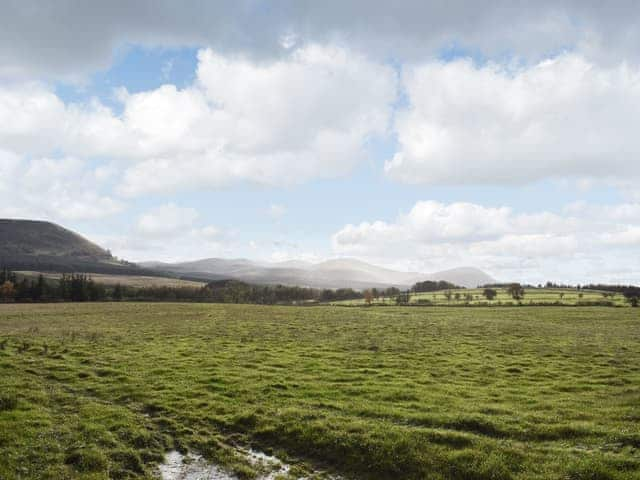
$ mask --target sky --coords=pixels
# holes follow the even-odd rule
[[[130,261],[178,261],[211,257],[318,261],[338,257],[352,257],[404,271],[429,272],[472,265],[503,281],[640,283],[640,9],[634,1],[395,1],[287,1],[183,2],[134,0],[103,2],[0,0],[0,217],[50,220],[72,229]]]

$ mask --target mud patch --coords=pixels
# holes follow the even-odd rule
[[[200,456],[192,454],[183,455],[177,451],[171,451],[165,455],[165,462],[159,466],[160,475],[162,480],[230,480],[234,478],[214,465],[210,464]]]
[[[238,478],[226,472],[221,468],[206,461],[202,456],[191,453],[184,455],[177,451],[170,451],[165,456],[165,462],[159,466],[160,476],[162,480],[236,480]],[[275,480],[277,476],[286,475],[290,469],[289,465],[285,464],[275,457],[253,450],[241,450],[242,454],[246,455],[248,460],[258,471],[269,472],[258,476],[257,480]]]

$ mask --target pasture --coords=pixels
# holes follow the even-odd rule
[[[622,293],[604,292],[593,290],[578,290],[574,288],[525,288],[525,296],[519,301],[525,305],[531,304],[560,305],[576,306],[581,304],[610,302],[614,306],[628,306]],[[484,288],[455,289],[430,292],[411,293],[409,303],[414,304],[426,303],[439,306],[482,305],[490,306],[517,305],[518,301],[513,299],[504,287],[495,287],[497,294],[494,299],[488,300],[483,294]],[[373,300],[372,305],[396,305],[396,298],[381,296]],[[335,305],[365,305],[365,299],[358,299],[334,302]],[[450,292],[451,296],[449,298],[446,292]]]
[[[584,307],[566,308],[525,307],[413,308],[270,307],[253,305],[90,303],[84,304],[0,305],[0,479],[52,479],[158,478],[157,467],[167,450],[194,451],[242,478],[254,478],[259,472],[239,451],[252,448],[283,458],[293,466],[284,478],[321,477],[335,474],[345,478],[382,479],[517,479],[596,480],[640,478],[640,320],[637,309]]]

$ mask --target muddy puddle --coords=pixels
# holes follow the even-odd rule
[[[196,454],[191,453],[184,455],[177,451],[170,451],[165,456],[165,462],[159,466],[160,478],[163,480],[238,480],[235,476],[229,474],[219,467],[208,462],[202,457]],[[275,457],[267,455],[263,453],[252,450],[242,451],[245,454],[250,463],[255,466],[260,470],[269,472],[269,473],[258,476],[258,480],[274,480],[279,476],[286,475],[290,467]]]

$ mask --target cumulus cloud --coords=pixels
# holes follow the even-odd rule
[[[640,164],[633,159],[640,156],[640,138],[634,132],[635,125],[640,121],[640,69],[624,63],[608,67],[600,67],[575,54],[564,54],[531,66],[509,68],[495,64],[477,66],[470,60],[460,60],[447,63],[436,62],[405,68],[403,82],[410,106],[398,115],[395,127],[398,136],[399,148],[393,158],[386,163],[385,170],[391,177],[404,182],[432,184],[523,183],[551,177],[627,178],[640,176]]]
[[[40,84],[0,86],[0,124],[7,126],[0,131],[0,145],[22,155],[42,155],[58,151],[70,156],[106,157],[118,160],[124,172],[118,192],[130,196],[189,187],[215,187],[241,181],[270,185],[294,184],[313,178],[329,178],[348,173],[362,157],[364,145],[369,137],[387,131],[396,89],[396,75],[390,67],[373,63],[363,57],[339,48],[324,46],[309,46],[294,51],[285,59],[263,63],[254,63],[245,58],[225,57],[209,49],[200,51],[195,84],[182,90],[168,84],[154,90],[131,94],[121,88],[118,93],[123,109],[121,116],[94,100],[86,104],[66,104]]]
[[[3,199],[0,209],[0,217],[50,219],[60,221],[71,221],[94,220],[117,214],[125,208],[125,204],[106,193],[109,176],[104,168],[92,168],[76,158],[67,157],[59,159],[43,158],[34,158],[30,160],[24,160],[14,153],[0,150],[0,193]]]
[[[506,207],[490,207],[469,203],[444,204],[431,201],[417,202],[408,213],[402,214],[393,222],[377,221],[346,225],[332,236],[333,252],[342,255],[355,255],[375,261],[408,269],[427,272],[467,265],[483,268],[498,278],[505,280],[517,279],[535,282],[554,280],[581,282],[588,278],[596,278],[601,281],[636,282],[640,279],[627,269],[629,248],[636,249],[640,246],[640,219],[637,215],[638,204],[612,205],[571,205],[563,215],[548,212],[520,213]],[[593,210],[607,213],[601,216],[592,215]]]
[[[129,195],[188,186],[218,186],[241,180],[270,185],[292,184],[313,178],[335,177],[350,171],[363,155],[363,146],[369,136],[385,132],[388,127],[396,85],[395,74],[390,68],[372,63],[362,57],[338,48],[311,46],[293,52],[287,59],[258,65],[245,59],[224,57],[210,50],[200,51],[196,84],[182,91],[168,85],[154,91],[131,95],[126,98],[123,122],[136,137],[141,161],[126,171],[121,191]]]

